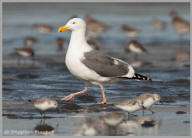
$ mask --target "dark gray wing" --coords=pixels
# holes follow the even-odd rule
[[[100,75],[104,77],[119,77],[124,75],[128,73],[128,64],[125,63],[119,60],[105,55],[97,51],[94,50],[89,52],[84,53],[85,60],[84,58],[82,61],[82,63],[86,65],[89,68],[93,70]]]

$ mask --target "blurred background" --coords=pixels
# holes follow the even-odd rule
[[[87,39],[92,47],[108,55],[122,59],[130,64],[134,66],[135,70],[153,79],[152,83],[141,81],[140,82],[129,80],[113,84],[105,84],[105,90],[108,103],[112,104],[127,98],[133,98],[142,93],[149,92],[160,93],[163,105],[176,106],[189,106],[190,100],[190,37],[189,31],[190,11],[190,7],[189,3],[3,3],[3,100],[4,130],[18,128],[18,123],[22,123],[20,129],[24,129],[31,130],[31,126],[36,124],[37,120],[27,120],[28,115],[38,116],[39,114],[27,100],[43,97],[48,97],[58,99],[72,93],[80,90],[84,87],[84,83],[80,81],[70,74],[65,65],[65,56],[69,42],[71,33],[69,30],[62,33],[57,32],[59,27],[65,25],[70,18],[75,17],[79,17],[85,19],[87,23]],[[66,103],[62,103],[61,114],[54,114],[50,112],[54,117],[60,116],[67,117],[60,128],[60,132],[56,135],[72,135],[72,128],[76,126],[80,117],[73,123],[69,121],[74,119],[69,117],[81,109],[80,106],[89,106],[101,100],[101,94],[98,86],[88,88],[88,93],[77,97]],[[171,131],[170,126],[167,125],[163,127],[158,127],[158,131],[143,132],[142,134],[137,133],[136,135],[169,135],[173,134],[177,135],[188,135],[188,127],[182,125],[183,130],[175,132],[175,130]],[[95,107],[90,109],[93,114],[100,111],[100,107]],[[17,123],[13,123],[14,119],[21,119],[26,117],[26,120],[20,121],[16,120]],[[190,118],[188,114],[182,119],[186,120]],[[67,109],[67,104],[72,104],[71,109]],[[172,124],[172,126],[180,126],[177,124]],[[114,110],[108,109],[108,113]],[[22,125],[25,121],[28,125]],[[68,110],[67,114],[63,114]],[[32,135],[31,133],[25,135]]]
[[[173,30],[171,22],[170,11],[175,10],[185,19],[189,21],[190,17],[189,4],[181,3],[177,4],[173,3],[159,3],[155,4],[145,3],[133,4],[135,3],[121,3],[113,4],[101,3],[103,4],[96,3],[92,4],[86,3],[73,4],[69,3],[56,3],[58,4],[50,3],[37,3],[39,4],[32,3],[28,4],[26,3],[12,4],[4,3],[3,8],[3,54],[6,55],[11,52],[13,48],[22,46],[24,38],[31,36],[37,38],[38,42],[35,47],[39,50],[36,51],[37,55],[44,54],[54,54],[56,46],[55,41],[56,37],[61,37],[66,38],[65,49],[68,45],[70,35],[70,31],[63,33],[58,33],[57,31],[58,27],[65,24],[69,18],[75,15],[79,17],[84,18],[88,14],[110,26],[111,28],[107,31],[100,35],[98,39],[102,40],[103,49],[112,48],[116,48],[115,53],[122,52],[124,44],[133,38],[128,37],[122,33],[121,26],[122,24],[126,24],[138,29],[142,30],[137,39],[143,44],[147,46],[152,43],[158,43],[158,45],[164,45],[177,44],[180,40],[179,35]],[[48,24],[53,27],[52,32],[48,35],[43,35],[39,33],[36,29],[32,26],[37,23]],[[155,17],[162,21],[166,23],[166,28],[162,31],[158,31],[153,24],[153,17]],[[190,37],[188,32],[188,35],[183,36],[182,41],[189,45],[189,41]],[[154,44],[153,47],[157,46],[157,44]]]

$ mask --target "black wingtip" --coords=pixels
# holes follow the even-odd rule
[[[28,99],[28,102],[32,102],[32,99]]]
[[[149,81],[152,82],[152,80],[153,79],[149,78]]]
[[[152,79],[148,77],[141,75],[137,73],[135,73],[135,77],[134,75],[133,79],[142,80],[146,80],[152,82]]]

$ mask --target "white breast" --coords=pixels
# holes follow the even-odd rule
[[[86,51],[90,51],[86,49],[84,49],[76,48],[79,46],[77,45],[75,49],[72,47],[70,50],[69,48],[66,56],[66,61],[65,59],[66,65],[67,67],[72,74],[78,78],[83,80],[87,80],[91,82],[93,81],[94,82],[98,82],[96,81],[102,82],[110,80],[108,78],[99,76],[96,72],[90,69],[84,65],[84,64],[80,61],[84,59],[84,52]],[[92,50],[91,48],[90,50]]]
[[[29,57],[30,55],[30,53],[23,51],[18,51],[19,54],[25,57]]]
[[[141,108],[142,107],[137,104],[133,105],[117,105],[118,108],[119,106],[119,108],[131,113],[141,109]]]
[[[35,107],[40,110],[44,111],[50,108],[51,108],[49,104],[46,102],[44,102],[40,104],[34,104]]]
[[[143,105],[145,108],[149,108],[156,102],[152,99],[154,98],[149,98],[145,100],[143,104]]]
[[[132,44],[130,46],[130,50],[133,52],[137,53],[141,53],[143,51],[141,49],[136,47]]]

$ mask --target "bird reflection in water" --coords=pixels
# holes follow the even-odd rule
[[[130,119],[124,121],[120,124],[119,124],[117,128],[119,132],[121,132],[122,135],[126,135],[130,136],[137,135],[147,135],[151,134],[155,135],[157,132],[160,126],[160,122],[159,120],[155,120],[153,116],[149,115],[145,115],[147,116],[140,116],[134,117]]]
[[[128,119],[127,118],[124,114],[125,113],[115,112],[101,112],[101,114],[98,118],[98,116],[92,116],[94,115],[88,116],[86,112],[86,114],[84,117],[84,122],[79,126],[75,130],[73,135],[76,136],[125,136],[144,135],[156,135],[160,126],[160,121],[156,120],[152,115],[140,115],[136,117],[134,116]]]
[[[56,127],[54,127],[46,123],[45,124],[45,119],[41,119],[40,123],[37,124],[34,129],[34,133],[37,135],[42,136],[47,136],[55,134],[58,129],[59,124],[57,123]]]

